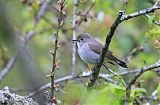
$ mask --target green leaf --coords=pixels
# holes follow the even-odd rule
[[[143,93],[147,93],[147,91],[143,88],[135,88],[131,90],[131,92],[130,97],[132,101],[133,101],[133,100],[135,96],[139,96]]]
[[[143,88],[136,88],[132,90],[138,93],[147,93],[147,91]]]
[[[160,96],[160,84],[159,84],[156,90],[157,90],[158,96]]]
[[[125,95],[125,88],[119,85],[111,84],[108,85],[110,86],[112,93],[116,96],[121,97]]]
[[[149,21],[149,25],[152,25],[153,23],[154,18],[155,20],[155,15],[151,16],[150,15]]]
[[[155,28],[154,28],[150,30],[147,32],[146,31],[145,37],[151,37],[155,38],[159,37],[160,32],[159,27]]]

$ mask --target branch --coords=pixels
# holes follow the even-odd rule
[[[46,0],[42,5],[38,12],[37,15],[37,17],[34,22],[33,27],[34,25],[34,29],[27,33],[28,34],[24,37],[24,41],[22,45],[22,46],[19,47],[19,48],[15,53],[10,59],[9,61],[3,69],[1,70],[0,75],[0,83],[2,81],[9,72],[15,63],[18,55],[21,51],[23,49],[24,49],[27,44],[31,38],[35,35],[36,31],[36,26],[37,26],[39,21],[41,17],[44,13],[45,11],[46,6],[47,8],[46,1],[48,4],[48,0]],[[43,5],[45,5],[45,9],[44,6]],[[42,14],[40,15],[38,15],[38,14]]]
[[[104,58],[109,47],[109,45],[116,29],[121,22],[121,20],[120,20],[123,15],[123,13],[124,12],[120,11],[117,16],[116,20],[115,21],[112,25],[108,34],[105,41],[105,45],[104,48],[103,48],[101,53],[100,56],[99,62],[94,66],[92,70],[93,71],[89,84],[88,82],[88,87],[92,87],[94,85],[97,78],[99,74],[99,72],[104,60]]]
[[[92,75],[82,76],[75,76],[70,75],[63,77],[55,80],[54,83],[58,83],[63,82],[70,80],[81,80],[83,78],[87,78],[91,76]],[[51,83],[48,83],[44,85],[37,89],[38,90],[31,93],[29,93],[28,97],[32,97],[33,96],[37,93],[46,89],[46,88],[50,88],[51,87]],[[117,82],[116,82],[111,79],[110,78],[108,74],[99,74],[99,78],[101,78],[112,83],[117,84]]]
[[[104,67],[115,76],[116,76],[121,80],[122,84],[126,87],[126,84],[119,74],[118,74],[109,68],[104,64],[103,65]]]
[[[116,29],[120,23],[126,20],[128,20],[132,18],[147,14],[153,12],[158,9],[160,9],[160,6],[158,5],[160,1],[160,0],[159,0],[150,8],[149,8],[133,13],[128,15],[124,15],[124,12],[123,11],[119,11],[118,15],[116,19],[112,25],[108,34],[105,41],[105,45],[101,52],[99,62],[96,64],[95,65],[92,70],[93,72],[92,71],[92,76],[89,83],[88,82],[88,87],[93,87],[93,85],[94,85],[99,73],[101,67],[103,63],[105,55],[107,51],[112,38]]]
[[[50,1],[51,0],[45,0],[41,6],[35,18],[35,24],[37,24],[39,20],[43,15],[45,12],[48,5]]]
[[[152,8],[147,8],[139,11],[137,12],[132,13],[128,15],[124,15],[121,19],[121,21],[129,20],[129,19],[143,15],[153,12],[158,9],[160,9],[160,6],[158,5],[159,1],[157,1],[154,6],[150,7]]]
[[[75,40],[76,38],[76,24],[77,12],[78,0],[74,0],[74,4],[73,15],[73,19],[72,23],[73,31],[72,40]],[[72,46],[72,75],[75,76],[75,70],[76,56],[76,43],[77,42],[73,41]]]
[[[57,68],[59,61],[56,61],[57,50],[58,46],[58,37],[61,26],[62,28],[63,22],[62,18],[63,14],[63,10],[65,6],[66,3],[65,0],[60,1],[62,0],[58,1],[58,3],[60,6],[60,13],[58,19],[58,25],[55,37],[57,37],[55,39],[55,43],[54,50],[55,51],[51,52],[52,56],[53,56],[52,67],[50,75],[51,79],[51,97],[50,98],[51,102],[55,103],[54,102],[53,100],[54,98],[54,92],[55,88],[54,83],[55,74],[54,76],[55,70]]]
[[[76,79],[80,80],[79,79],[81,80],[83,78],[87,78],[91,76],[91,73],[90,75],[80,76],[74,76],[74,77],[71,75],[66,76],[55,80],[54,82],[57,84],[58,83],[65,82],[71,80],[78,80]],[[113,81],[111,78],[115,77],[117,75],[111,74],[112,75],[104,74],[99,74],[99,78],[101,78],[105,80],[106,81],[108,81],[114,84],[117,84],[117,82]],[[51,87],[51,83],[48,83],[44,85],[37,89],[38,90],[30,93],[29,93],[28,97],[32,97],[33,96],[37,93]],[[141,69],[138,69],[134,70],[126,71],[119,73],[117,73],[118,75],[123,76],[136,73],[139,72],[140,72]],[[159,72],[160,70],[155,70],[157,69],[153,70],[155,72]]]
[[[89,13],[93,7],[94,7],[95,3],[92,3],[86,11],[77,13],[77,15],[81,17],[79,21],[78,19],[76,22],[79,26],[84,20],[85,23],[88,19],[89,18],[93,17],[89,14]]]
[[[155,69],[155,68],[159,68],[160,66],[160,60],[156,62],[156,63],[149,66],[146,66],[140,69],[138,73],[136,73],[135,77],[131,79],[127,86],[126,87],[126,94],[125,101],[125,105],[128,105],[129,104],[129,100],[131,91],[131,87],[142,74],[147,71]]]

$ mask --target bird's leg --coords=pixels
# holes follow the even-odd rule
[[[91,70],[93,66],[94,65],[88,64],[86,71],[91,72]]]

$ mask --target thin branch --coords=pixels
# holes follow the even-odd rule
[[[45,0],[41,6],[40,9],[37,14],[35,18],[35,23],[36,25],[39,20],[43,15],[46,10],[47,7],[50,1],[51,0]]]
[[[89,18],[93,17],[91,16],[90,16],[89,12],[90,12],[93,7],[94,7],[95,3],[92,3],[87,10],[83,13],[84,12],[77,13],[78,16],[81,16],[80,20],[79,20],[75,22],[79,25],[84,21],[85,23],[88,19]]]
[[[155,11],[155,10],[160,9],[160,6],[158,4],[153,6],[155,6],[141,10],[137,12],[135,12],[128,15],[123,15],[123,17],[121,18],[121,21],[129,20],[130,19],[135,17],[137,17],[142,15],[144,15]],[[157,3],[157,2],[156,2]]]
[[[157,0],[157,2],[155,2],[154,6],[158,6],[158,5],[160,1],[160,0]]]
[[[136,73],[135,77],[133,77],[127,85],[126,88],[126,94],[125,101],[125,105],[128,105],[129,104],[129,100],[131,91],[131,87],[142,74],[147,71],[152,70],[156,68],[159,68],[160,66],[160,60],[156,62],[156,63],[149,66],[146,66],[140,69],[138,73]]]
[[[113,71],[104,64],[102,65],[110,72],[114,75],[118,77],[121,81],[124,86],[126,87],[126,83],[124,81],[119,75],[118,73],[117,75],[117,73]]]
[[[9,61],[3,69],[1,70],[0,75],[0,82],[3,80],[12,68],[16,61],[18,55],[21,51],[21,50],[25,48],[25,47],[29,41],[35,34],[36,30],[36,26],[38,25],[38,22],[43,14],[44,14],[45,10],[43,5],[42,7],[44,8],[40,8],[37,14],[37,16],[40,12],[41,14],[41,15],[37,17],[36,21],[34,21],[34,25],[33,23],[34,29],[27,33],[28,34],[24,37],[24,41],[22,45],[22,46],[19,47],[19,48],[15,53],[10,59]],[[45,3],[44,1],[45,6],[47,6]],[[48,1],[49,0],[45,1],[48,2]]]
[[[74,4],[73,15],[73,19],[72,23],[73,31],[72,40],[75,40],[76,38],[76,24],[77,12],[78,0],[74,0]],[[77,42],[73,41],[72,46],[72,75],[75,76],[75,71],[76,57],[76,43]]]
[[[123,3],[124,1],[124,15],[126,13],[128,4],[128,0],[124,0]]]
[[[70,75],[63,77],[55,80],[54,83],[58,83],[63,82],[70,80],[78,80],[83,78],[87,78],[91,76],[92,75],[82,76],[75,76]],[[48,83],[44,85],[37,89],[38,90],[30,93],[29,93],[28,97],[31,97],[35,95],[35,94],[48,88],[51,88],[51,83]],[[99,74],[99,78],[101,78],[112,83],[117,84],[117,82],[113,81],[113,80],[109,78],[108,79],[109,75],[103,74]]]
[[[58,25],[57,30],[55,36],[56,37],[55,40],[54,51],[52,52],[51,53],[53,57],[52,66],[50,77],[51,77],[51,98],[50,96],[51,102],[54,97],[54,89],[55,91],[54,81],[55,75],[54,75],[56,67],[57,67],[59,61],[56,61],[57,50],[58,46],[58,37],[60,29],[63,24],[62,15],[63,17],[63,11],[65,4],[65,0],[61,0],[63,1],[59,1],[58,3],[60,6],[60,13],[58,19]]]
[[[13,55],[15,56],[12,56],[9,60],[9,61],[6,65],[2,70],[0,73],[0,83],[2,81],[9,72],[10,70],[13,66],[16,60],[17,56],[17,52]]]
[[[159,26],[160,26],[160,22],[158,22],[154,20],[152,20],[153,23]],[[151,17],[147,14],[145,14],[146,17],[150,19]]]
[[[130,74],[134,74],[140,72],[142,70],[140,69],[134,69],[136,70],[124,71],[120,73],[117,73],[121,76],[125,76]],[[113,74],[108,76],[108,74],[106,75],[105,73],[106,77],[111,78],[115,77],[115,75]],[[152,71],[156,72],[159,72],[160,70],[158,69],[156,69]]]

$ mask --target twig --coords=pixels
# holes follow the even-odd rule
[[[128,4],[128,0],[124,0],[124,6],[125,4],[124,9],[124,15],[126,12]]]
[[[146,66],[140,69],[140,71],[134,76],[136,77],[133,77],[127,85],[126,88],[126,94],[125,101],[125,105],[128,105],[129,104],[129,100],[131,91],[131,87],[141,75],[145,72],[153,69],[158,68],[160,67],[160,60],[154,64],[150,65],[151,66]]]
[[[54,97],[53,98],[54,94],[55,87],[54,84],[54,80],[55,76],[54,73],[58,63],[58,61],[56,61],[57,50],[58,46],[58,37],[60,29],[63,24],[62,15],[63,15],[63,11],[65,4],[65,0],[60,1],[58,2],[60,6],[60,12],[58,20],[58,25],[57,30],[55,35],[56,39],[55,37],[55,42],[54,51],[52,52],[51,53],[53,57],[52,66],[50,77],[51,77],[51,98],[50,96],[51,102],[52,100]]]
[[[44,8],[42,5],[43,8],[40,8],[37,14],[38,15],[40,11],[41,15],[37,17],[36,21],[34,21],[34,25],[33,23],[34,29],[27,33],[28,34],[24,37],[24,41],[22,45],[22,46],[19,47],[19,48],[15,53],[10,59],[8,63],[6,65],[2,70],[0,73],[0,83],[2,81],[9,72],[15,63],[18,55],[21,51],[24,47],[25,49],[25,47],[29,41],[35,34],[36,30],[36,25],[37,27],[38,22],[43,14],[44,14],[45,10]],[[47,6],[46,4],[45,6]],[[45,2],[44,3],[45,5]]]
[[[120,73],[117,73],[121,76],[125,76],[130,74],[134,74],[140,72],[142,70],[140,69],[134,69],[136,70],[124,71]],[[115,77],[115,75],[113,74],[106,77],[111,78]],[[160,70],[158,69],[157,71],[156,69],[152,71],[157,72],[159,72]]]
[[[115,72],[114,72],[104,64],[102,65],[110,72],[116,76],[121,80],[123,85],[126,87],[126,83],[124,81],[119,75],[120,74],[118,74]]]
[[[115,31],[119,24],[120,24],[121,20],[120,20],[123,15],[123,11],[120,11],[117,16],[116,20],[115,21],[112,25],[108,34],[105,41],[105,45],[104,48],[103,48],[101,53],[100,56],[99,62],[93,67],[92,72],[93,70],[92,75],[90,81],[88,84],[88,87],[92,87],[94,85],[97,78],[99,74],[99,72],[104,60],[104,58],[108,49],[110,43]]]
[[[14,62],[15,63],[17,56],[17,51],[14,56],[11,57],[9,61],[6,65],[2,70],[0,73],[0,82],[3,80],[13,66]]]
[[[160,26],[160,23],[154,20],[152,20],[153,23],[159,26]],[[150,19],[151,17],[147,14],[144,15]]]
[[[47,88],[51,88],[51,83],[50,82],[46,84],[40,87],[40,88],[33,92],[29,93],[28,97],[32,97],[33,96],[37,93],[41,91],[42,91]],[[63,81],[72,80],[73,78],[73,76],[71,75],[66,76],[55,80],[54,79],[54,83],[58,83]]]
[[[76,38],[76,24],[77,12],[78,0],[74,0],[74,4],[73,15],[73,19],[72,23],[73,31],[72,40],[75,40]],[[76,43],[77,42],[73,41],[72,46],[72,75],[75,76],[75,71],[76,57]]]
[[[121,19],[121,21],[129,20],[129,19],[143,15],[153,12],[158,9],[160,9],[160,6],[156,3],[158,2],[154,3],[158,5],[156,5],[152,6],[152,7],[141,10],[137,12],[132,13],[128,15],[123,15]]]
[[[42,17],[44,13],[45,12],[48,5],[50,1],[51,0],[45,0],[41,6],[40,9],[35,18],[35,23],[36,25],[39,20],[41,16]]]
[[[90,17],[89,13],[94,6],[96,4],[92,3],[90,7],[83,13],[80,12],[79,14],[76,14],[82,17],[81,18],[78,22],[77,20],[77,24],[80,25],[84,20],[85,22],[89,19],[86,18]]]

